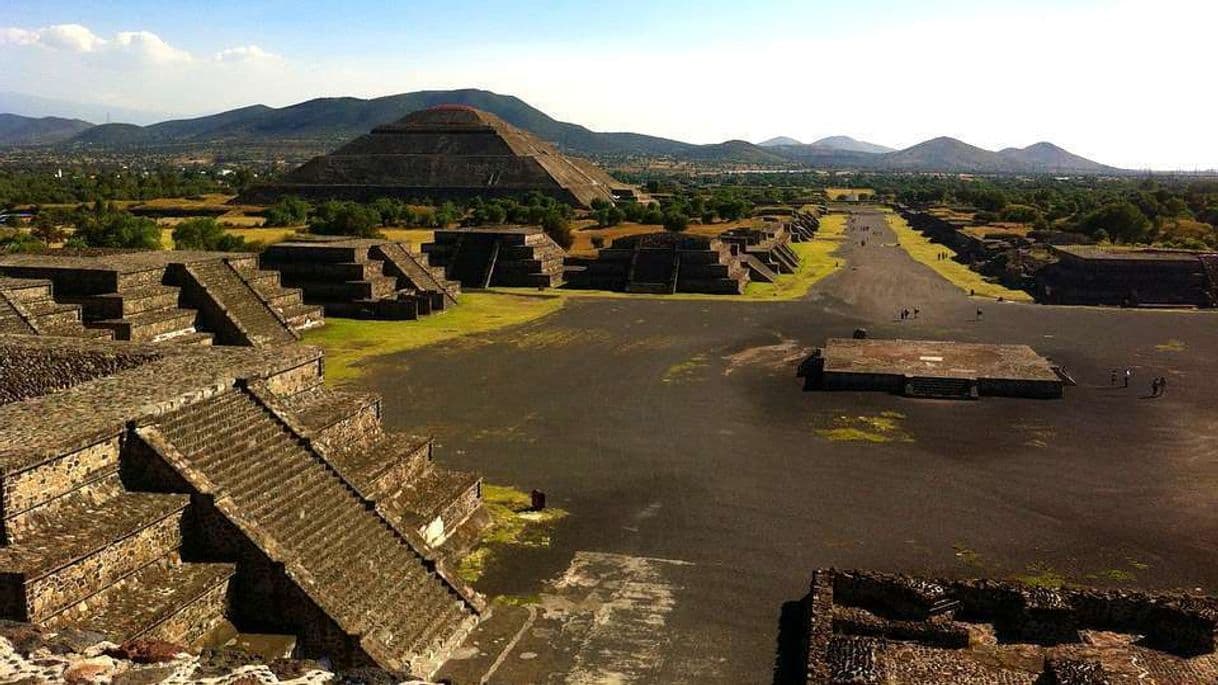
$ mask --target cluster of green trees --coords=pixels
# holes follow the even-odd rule
[[[253,173],[242,168],[231,173],[222,169],[199,168],[107,169],[77,167],[66,169],[0,169],[0,208],[31,204],[64,204],[89,203],[99,200],[143,200],[164,197],[184,197],[210,193],[234,193],[249,183]]]
[[[1127,243],[1149,243],[1188,248],[1218,248],[1218,181],[1209,179],[1165,178],[1120,179],[1110,178],[990,178],[979,180],[925,176],[876,176],[867,181],[885,196],[907,204],[961,204],[979,209],[978,221],[1012,221],[1028,223],[1041,230],[1053,229],[1083,233],[1096,239]]]
[[[224,226],[212,217],[199,217],[183,221],[176,226],[172,233],[174,248],[180,250],[228,251],[252,251],[261,247],[261,243],[247,242],[244,238],[227,233]]]

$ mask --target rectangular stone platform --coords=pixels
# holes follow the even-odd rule
[[[830,390],[882,390],[912,396],[970,399],[983,395],[1040,398],[1060,398],[1064,384],[1049,362],[1027,346],[939,341],[851,339],[829,339],[820,354],[821,362],[814,362],[806,375],[815,387]]]

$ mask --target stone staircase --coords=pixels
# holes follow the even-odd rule
[[[68,455],[33,466],[25,476],[43,484],[36,499],[7,501],[4,513],[4,546],[0,548],[0,586],[3,590],[0,615],[53,628],[71,626],[97,631],[116,643],[139,637],[190,645],[223,619],[228,582],[234,571],[232,564],[184,563],[180,555],[184,515],[190,503],[189,496],[126,492],[117,476],[117,441],[104,468],[82,484],[62,476],[65,461],[79,462],[79,455]]]
[[[86,327],[110,333],[114,339],[141,342],[159,342],[172,341],[176,343],[210,345],[213,337],[196,329],[197,311],[179,306],[180,289],[162,283],[163,268],[117,275],[113,288],[99,293],[63,295],[59,300],[81,307]]]
[[[197,310],[202,323],[215,334],[221,344],[259,346],[289,344],[299,340],[299,334],[295,332],[281,314],[264,301],[262,297],[226,258],[182,264],[180,268],[171,268],[170,275],[179,282],[184,300]]]
[[[436,230],[433,242],[422,245],[422,249],[431,263],[443,268],[448,278],[459,282],[465,287],[555,287],[561,284],[564,273],[563,262],[566,253],[539,228],[503,226]]]
[[[111,335],[108,331],[86,328],[83,322],[81,308],[75,305],[58,303],[53,296],[53,287],[50,281],[42,280],[0,278],[0,332],[39,335],[110,339]]]
[[[256,257],[248,260],[229,260],[230,263],[254,290],[262,301],[276,311],[292,330],[299,332],[324,325],[324,317],[321,306],[304,304],[302,291],[297,288],[288,288],[282,285],[281,278],[278,271],[267,269],[260,269]]]
[[[283,565],[287,575],[372,661],[389,668],[428,673],[476,621],[482,605],[465,587],[452,583],[420,547],[378,514],[374,503],[361,495],[310,441],[286,422],[292,418],[276,413],[269,397],[251,389],[234,389],[163,416],[137,432],[195,489],[213,498],[217,510],[275,562]]]
[[[459,281],[448,280],[443,268],[431,266],[423,255],[415,255],[399,242],[387,241],[373,245],[372,253],[384,261],[385,274],[397,276],[399,280],[399,288],[406,289],[410,288],[433,295],[432,311],[439,311],[450,305],[455,305],[460,294],[461,286]]]

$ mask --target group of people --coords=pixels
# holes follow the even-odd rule
[[[1116,369],[1111,370],[1110,385],[1115,386],[1119,376],[1123,378],[1123,387],[1128,389],[1134,372],[1129,368],[1125,368],[1122,372]],[[1162,397],[1165,392],[1167,381],[1166,376],[1158,376],[1153,379],[1151,383],[1151,397]]]
[[[937,261],[945,261],[950,259],[950,253],[946,252],[939,252],[936,256]]]
[[[921,310],[916,307],[912,309],[904,308],[899,312],[899,317],[901,321],[918,318]]]

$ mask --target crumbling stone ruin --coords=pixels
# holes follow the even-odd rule
[[[897,685],[948,682],[966,685],[1061,683],[1067,685],[1156,683],[1186,684],[1218,682],[1218,658],[1214,653],[1218,622],[1218,598],[1188,595],[1154,595],[1138,592],[1081,588],[1053,589],[993,580],[938,580],[871,572],[822,569],[815,571],[804,607],[806,682],[810,685],[869,683]]]
[[[444,270],[446,277],[468,288],[507,287],[556,287],[563,282],[565,251],[538,227],[504,226],[439,229],[434,234],[433,242],[424,244],[422,250],[432,264]]]
[[[535,191],[575,206],[590,208],[593,200],[611,201],[635,197],[635,191],[586,160],[565,156],[553,146],[487,112],[459,105],[444,105],[412,113],[394,123],[383,125],[329,154],[317,157],[273,184],[254,187],[236,200],[243,203],[270,203],[287,194],[314,199],[336,198],[366,201],[381,197],[442,200],[521,196]]]
[[[379,396],[333,391],[322,384],[323,357],[319,349],[297,345],[252,348],[165,345],[20,335],[0,335],[0,491],[0,617],[55,628],[69,626],[101,634],[117,643],[144,637],[199,648],[234,631],[294,635],[298,656],[326,657],[340,666],[376,666],[396,672],[430,674],[487,610],[484,600],[449,571],[443,556],[452,538],[467,539],[482,522],[479,476],[437,467],[429,438],[384,431]]]
[[[303,303],[300,291],[282,287],[278,273],[259,269],[257,257],[253,254],[179,251],[120,252],[83,250],[0,256],[0,332],[152,342],[259,346],[284,344],[299,341],[299,331],[323,324],[321,309]]]
[[[447,278],[442,268],[430,266],[425,256],[413,253],[404,243],[381,239],[318,238],[305,241],[282,242],[268,247],[260,257],[261,268],[278,272],[284,283],[303,292],[304,300],[310,304],[322,306],[328,315],[395,319],[414,319],[456,305],[462,284]]]
[[[1148,249],[1114,250],[1096,246],[1073,245],[1052,247],[1057,262],[1046,267],[1037,274],[1037,299],[1043,302],[1057,304],[1131,306],[1186,306],[1209,307],[1218,306],[1218,253],[1204,253],[1182,250]]]
[[[944,399],[976,399],[982,395],[1037,398],[1062,398],[1065,381],[1060,370],[1027,346],[953,342],[949,341],[881,340],[856,337],[851,339],[835,338],[827,340],[825,347],[816,349],[799,367],[797,376],[805,379],[806,390],[879,390],[907,396]]]
[[[569,277],[571,287],[621,291],[632,293],[679,293],[742,294],[750,279],[749,269],[727,243],[717,238],[665,232],[619,237],[609,246],[599,250],[596,259],[587,261]]]
[[[799,256],[789,245],[794,242],[793,235],[786,224],[775,222],[767,222],[758,227],[747,227],[732,229],[720,234],[719,239],[728,245],[734,255],[738,257],[748,269],[751,280],[771,283],[776,281],[779,274],[791,274],[799,269]]]

